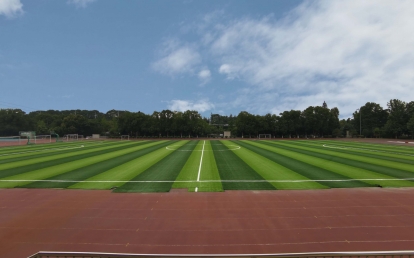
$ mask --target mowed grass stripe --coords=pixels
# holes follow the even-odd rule
[[[338,145],[334,143],[328,143],[320,144],[301,142],[289,142],[288,145],[293,145],[306,146],[314,148],[323,149],[340,153],[350,154],[357,155],[362,155],[366,157],[385,160],[401,163],[409,164],[414,165],[414,152],[409,156],[411,154],[397,152],[390,150],[384,150],[354,146]]]
[[[385,167],[389,169],[395,169],[395,171],[399,170],[403,171],[404,170],[410,172],[414,172],[414,166],[407,164],[403,164],[403,163],[384,160],[380,157],[375,158],[371,158],[366,156],[362,152],[349,154],[347,153],[343,153],[334,149],[328,149],[321,146],[313,148],[313,150],[318,150],[318,153],[323,153],[328,154],[333,157],[337,157],[344,158],[351,160],[363,162],[369,164],[376,165],[380,167]],[[286,143],[275,141],[270,142],[266,142],[268,143],[276,145],[284,144],[287,147]],[[290,144],[292,147],[297,145]],[[412,177],[414,174],[411,173]]]
[[[386,141],[382,143],[369,142],[363,141],[352,141],[345,139],[346,140],[341,140],[341,138],[337,138],[333,139],[315,140],[315,142],[319,141],[321,142],[325,142],[329,143],[334,142],[341,144],[347,145],[364,146],[371,146],[375,148],[381,148],[385,149],[390,148],[399,148],[403,150],[408,150],[411,148],[410,145],[400,144],[394,144],[391,142],[396,141],[407,141],[405,140],[399,140],[399,139]]]
[[[94,144],[88,144],[90,143],[84,144],[64,146],[61,145],[60,147],[54,146],[49,148],[37,150],[29,150],[20,154],[16,154],[4,156],[0,156],[0,165],[13,162],[18,162],[31,159],[38,159],[44,157],[50,157],[58,155],[72,153],[76,151],[81,151],[86,149],[83,148],[87,148],[87,150],[90,150],[107,146],[114,146],[115,142],[106,142],[108,143]],[[18,151],[14,153],[19,153]]]
[[[7,174],[6,171],[12,170],[17,172],[21,170],[24,171],[37,169],[55,165],[79,159],[96,156],[115,151],[124,149],[130,146],[135,146],[148,144],[150,142],[136,142],[138,143],[120,144],[116,144],[102,147],[98,148],[94,148],[90,149],[85,147],[84,148],[76,149],[71,152],[65,154],[61,154],[34,159],[24,160],[26,161],[13,162],[0,165],[0,179],[5,174]]]
[[[375,150],[378,150],[386,152],[392,152],[404,154],[413,155],[414,149],[414,148],[413,148],[409,146],[391,145],[385,144],[367,143],[361,142],[347,142],[336,140],[325,140],[321,141],[309,141],[307,142],[312,142],[315,144],[321,144],[319,145],[328,144],[332,144],[341,146],[346,147],[359,148]],[[297,141],[292,141],[295,142]]]
[[[114,151],[96,156],[86,158],[82,159],[73,160],[73,161],[49,167],[28,172],[4,178],[2,180],[40,180],[48,178],[74,170],[80,168],[106,160],[111,158],[129,153],[155,145],[161,144],[166,141],[158,141],[150,143],[147,144],[133,145],[125,148],[121,150]],[[30,183],[31,182],[18,182],[0,182],[0,187],[14,187]]]
[[[34,161],[24,166],[18,166],[16,167],[10,166],[10,163],[6,164],[9,167],[6,169],[0,170],[0,178],[10,177],[11,176],[30,172],[31,171],[43,169],[50,167],[56,166],[61,164],[98,156],[102,155],[116,151],[123,150],[132,147],[144,145],[151,143],[149,142],[143,142],[145,143],[140,143],[124,145],[117,145],[90,150],[83,151],[73,151],[73,153],[69,153],[65,155],[58,155],[59,158],[54,159],[50,160],[48,157],[47,161],[40,162]]]
[[[247,148],[243,147],[242,148],[233,150],[232,151],[241,159],[259,174],[266,180],[308,180],[310,179],[292,170],[277,163],[272,160],[257,153]],[[280,189],[317,189],[330,188],[326,186],[315,182],[309,181],[307,182],[270,182],[275,188]],[[222,141],[222,143],[231,149],[238,145],[239,142],[233,141]]]
[[[164,142],[166,143],[159,144],[142,149],[129,153],[112,157],[103,161],[86,166],[52,177],[45,179],[50,180],[75,181],[83,181],[87,179],[115,168],[117,171],[122,171],[121,165],[160,149],[164,149],[171,142]],[[72,182],[53,182],[36,182],[23,186],[29,188],[66,188],[76,183]]]
[[[241,159],[235,154],[226,146],[220,141],[212,142],[212,147],[217,166],[220,176],[221,180],[230,180],[228,181],[223,181],[222,184],[224,190],[272,190],[276,189],[273,185],[268,182],[237,182],[239,180],[246,180],[265,181],[265,179],[260,175]],[[234,180],[235,182],[230,182]]]
[[[33,150],[38,150],[50,148],[52,146],[68,146],[71,144],[75,144],[75,145],[84,143],[81,141],[77,142],[72,142],[66,143],[57,142],[59,143],[53,142],[49,144],[42,144],[28,145],[12,146],[0,147],[0,155],[3,154],[5,154],[13,152],[21,152]]]
[[[328,170],[348,177],[357,179],[373,185],[378,185],[391,187],[414,186],[414,183],[409,181],[396,181],[392,180],[386,181],[375,181],[363,180],[366,179],[384,179],[407,178],[414,177],[412,173],[400,170],[393,169],[353,160],[330,155],[329,151],[295,145],[290,143],[272,141],[272,142],[259,141],[261,144],[265,144],[271,146],[277,145],[278,148],[295,153],[298,155],[304,155],[312,157],[312,161],[314,165],[324,168]]]
[[[83,145],[93,146],[97,145],[101,145],[115,143],[114,141],[100,142],[85,142],[67,143],[61,144],[63,143],[54,143],[44,146],[38,147],[34,145],[28,145],[31,146],[25,149],[21,149],[20,147],[7,147],[8,151],[6,152],[0,153],[0,158],[2,159],[6,158],[10,156],[17,156],[22,154],[29,155],[36,155],[36,154],[45,152],[49,150],[58,149],[71,148]]]
[[[166,150],[165,145],[159,149],[144,156],[138,158],[132,161],[126,163],[120,166],[107,171],[90,178],[89,178],[83,182],[76,183],[68,188],[94,189],[108,189],[114,187],[118,187],[120,188],[129,181],[131,181],[135,177],[148,169],[168,155],[172,153]],[[173,141],[169,142],[167,146],[176,145],[181,146],[188,141]],[[124,181],[122,182],[112,182],[114,181]],[[102,181],[98,183],[94,181]]]
[[[107,144],[108,143],[112,143],[109,141],[106,143],[101,142],[79,142],[71,143],[73,142],[67,143],[53,143],[45,145],[38,146],[36,145],[29,145],[25,148],[21,148],[20,146],[16,146],[0,148],[0,156],[0,160],[6,159],[14,157],[24,156],[28,155],[28,156],[46,152],[54,149],[69,148],[78,147],[82,145],[86,145],[90,146]],[[7,149],[7,151],[1,151],[3,149]]]
[[[186,159],[178,175],[175,180],[178,181],[196,181],[197,179],[198,171],[200,162],[202,146],[203,146],[203,141],[193,141],[191,145],[189,145],[189,151],[182,149],[176,152],[187,152]],[[191,183],[191,182],[187,183],[179,182],[174,182],[171,188],[185,188],[189,191],[194,191],[197,186],[196,182]]]
[[[202,182],[208,180],[220,180],[220,176],[215,159],[211,143],[217,142],[213,141],[208,140],[210,141],[205,141],[203,160],[201,169],[200,178],[201,183],[197,183],[198,192],[206,192],[219,191],[223,191],[222,183],[218,182]],[[194,189],[191,186],[190,189]]]
[[[241,145],[251,150],[300,174],[312,180],[349,180],[354,178],[334,172],[319,166],[327,162],[309,156],[298,153],[287,151],[276,146],[269,146],[262,142],[240,141]],[[367,187],[373,185],[359,181],[319,181],[320,184],[333,188],[358,187]]]
[[[180,144],[176,143],[170,148],[176,150],[170,150],[164,149],[165,154],[163,158],[155,163],[150,167],[130,180],[131,182],[126,183],[114,191],[117,192],[169,192],[174,182],[183,168],[193,148],[195,147],[194,142],[190,141],[182,141]],[[169,181],[167,182],[144,182],[140,183],[135,181]]]

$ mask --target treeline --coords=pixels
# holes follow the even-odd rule
[[[37,135],[48,134],[52,131],[60,135],[71,134],[77,134],[88,136],[96,133],[112,137],[118,137],[122,135],[128,135],[139,138],[146,137],[214,137],[219,136],[225,131],[230,131],[233,137],[255,138],[260,134],[270,134],[274,137],[294,138],[299,137],[345,137],[347,134],[354,137],[412,137],[414,133],[414,101],[407,103],[394,99],[388,102],[385,109],[378,104],[370,102],[361,107],[353,114],[353,118],[339,120],[339,108],[329,108],[325,102],[320,106],[311,106],[302,111],[298,110],[285,111],[279,114],[256,115],[243,111],[236,116],[225,116],[214,114],[207,118],[202,116],[196,111],[179,112],[170,110],[156,111],[151,114],[146,113],[113,110],[103,113],[96,110],[69,110],[61,111],[51,110],[26,113],[19,109],[0,109],[0,136],[13,136],[18,135],[20,131],[36,131]]]

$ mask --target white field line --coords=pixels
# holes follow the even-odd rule
[[[201,181],[200,180],[201,171],[203,156],[205,144],[205,140],[204,139],[202,150],[200,162],[199,167],[197,179],[197,182]],[[195,190],[196,193],[198,191],[198,187],[196,187]]]
[[[61,148],[52,148],[37,150],[21,152],[10,153],[4,154],[0,154],[0,156],[2,156],[17,155],[21,154],[37,152],[40,152],[52,150],[66,150],[82,148],[85,146],[83,145],[77,147]]]
[[[174,149],[170,147],[180,147],[183,145],[171,145],[166,147],[167,150],[178,151],[203,151],[201,152],[208,151],[213,151],[211,150],[186,150]],[[241,147],[237,145],[227,145],[229,146],[233,146],[233,148],[232,149],[216,150],[214,151],[224,151],[237,150],[241,149]],[[186,145],[189,146],[191,145]]]
[[[414,142],[410,142],[400,141],[389,141],[387,142],[394,143],[401,143],[404,144],[402,143],[406,144],[404,143],[414,144]]]
[[[347,149],[362,150],[372,152],[379,152],[383,153],[394,154],[406,156],[414,156],[413,154],[402,153],[396,152],[385,151],[377,150],[368,149],[360,148],[349,147],[345,147],[329,146],[325,144],[323,144],[323,147],[327,148],[338,149]]]
[[[83,181],[75,180],[36,180],[28,179],[14,180],[0,179],[0,182],[40,182],[63,183],[67,182],[72,183],[175,183],[173,182],[182,183],[218,183],[222,182],[235,183],[244,183],[265,182],[288,183],[295,183],[318,182],[341,182],[364,181],[399,181],[414,180],[414,178],[388,178],[390,179],[382,178],[373,178],[375,179],[370,178],[366,179],[363,178],[359,179],[332,179],[310,180],[204,180],[200,181],[194,180],[184,180],[176,181],[172,180],[158,181],[138,181],[104,180]]]

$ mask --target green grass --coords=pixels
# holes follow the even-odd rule
[[[315,189],[362,187],[414,187],[414,147],[328,140],[280,140],[276,141],[224,140],[161,140],[159,141],[83,141],[0,148],[0,187],[91,189],[114,189],[114,192],[167,192],[173,189],[184,189],[191,192],[237,190]]]
[[[220,176],[223,181],[223,188],[226,190],[272,190],[276,189],[273,185],[268,182],[258,173],[245,162],[230,150],[228,146],[224,145],[221,141],[215,141],[212,145],[215,158]]]

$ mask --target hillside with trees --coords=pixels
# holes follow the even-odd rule
[[[355,111],[352,118],[339,120],[340,111],[337,107],[329,108],[325,102],[320,106],[311,106],[302,111],[298,110],[285,111],[279,114],[256,115],[242,110],[237,116],[213,114],[209,117],[202,117],[197,111],[189,110],[182,112],[169,110],[155,111],[151,114],[146,114],[140,111],[136,112],[113,110],[103,113],[96,110],[67,110],[59,111],[55,110],[37,111],[26,113],[20,109],[0,109],[0,136],[16,136],[21,131],[34,131],[38,134],[49,134],[52,130],[60,135],[71,134],[78,134],[86,136],[97,133],[111,137],[118,137],[123,134],[138,138],[155,137],[181,138],[196,137],[217,137],[225,131],[231,131],[233,137],[255,138],[260,134],[270,134],[275,137],[286,138],[337,137],[346,137],[347,130],[352,137],[370,137],[411,138],[414,134],[414,101],[407,103],[397,99],[391,99],[385,109],[376,103],[369,102]]]

